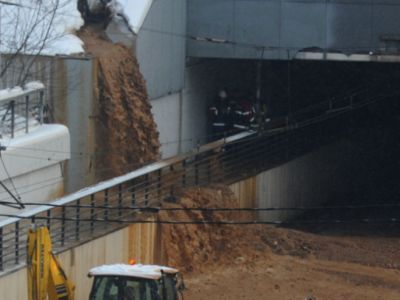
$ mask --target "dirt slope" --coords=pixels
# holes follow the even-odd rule
[[[93,29],[87,27],[80,32],[79,37],[85,42],[85,50],[96,58],[98,62],[97,77],[97,85],[94,90],[98,100],[98,111],[97,116],[98,124],[96,132],[98,141],[97,148],[96,167],[101,170],[110,167],[110,171],[106,173],[102,172],[102,179],[122,174],[157,159],[159,154],[159,145],[157,128],[151,112],[144,80],[140,72],[138,63],[131,50],[120,44],[114,44],[103,38],[102,34]]]
[[[397,235],[379,236],[365,234],[361,236],[351,235],[326,235],[264,225],[167,225],[162,227],[162,232],[167,264],[180,268],[186,276],[188,289],[186,293],[186,299],[308,299],[383,299],[400,299],[400,240]],[[237,202],[231,191],[225,186],[216,186],[209,188],[194,188],[186,190],[178,204],[168,204],[169,207],[235,207]],[[198,220],[210,219],[210,213],[187,212],[163,212],[161,219]],[[215,213],[212,220],[242,220],[251,218],[251,215],[232,213]]]

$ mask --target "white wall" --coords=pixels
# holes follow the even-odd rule
[[[0,168],[0,179],[13,194],[15,196],[20,196],[22,202],[37,202],[41,203],[50,201],[62,195],[64,191],[62,163],[70,158],[70,142],[68,129],[62,125],[42,125],[38,129],[23,136],[7,140],[1,140],[2,145],[7,146],[6,150],[2,151],[3,162]],[[16,202],[1,186],[0,191],[0,201]],[[0,206],[0,214],[12,214],[19,213],[22,211],[5,206]],[[27,206],[26,209],[32,209],[34,206]],[[8,178],[11,177],[12,181]]]
[[[154,117],[157,124],[157,128],[159,132],[159,138],[161,145],[162,158],[167,158],[175,155],[179,153],[180,143],[180,126],[181,119],[180,108],[181,97],[179,92],[174,94],[170,95],[156,99],[150,101],[152,108],[152,112]]]
[[[214,80],[210,73],[212,69],[212,63],[205,62],[200,64],[186,68],[185,75],[185,87],[183,91],[155,99],[151,100],[152,110],[160,135],[160,142],[163,144],[161,149],[163,158],[170,157],[179,153],[185,152],[197,146],[198,142],[202,144],[207,143],[207,108],[214,98],[217,88]]]
[[[64,194],[64,186],[61,162],[41,169],[32,171],[28,173],[12,178],[13,183],[18,193],[17,195],[14,188],[9,180],[2,181],[15,196],[20,195],[22,203],[31,202],[45,203],[60,197]],[[14,208],[2,205],[0,208],[0,214],[19,214],[27,210],[33,209],[38,206],[27,205],[25,209],[14,209]],[[0,201],[4,201],[16,203],[6,191],[1,186],[0,191]],[[0,216],[0,221],[7,218]]]
[[[186,0],[163,0],[161,1],[153,1],[152,5],[139,31],[136,42],[136,53],[141,71],[147,83],[147,90],[150,98],[153,99],[163,97],[169,94],[177,93],[182,89],[184,82],[184,73],[186,53]]]
[[[6,150],[2,151],[3,159],[8,172],[2,166],[0,169],[0,180],[8,179],[8,174],[12,177],[17,177],[24,174],[50,166],[69,159],[70,155],[70,144],[69,131],[65,126],[56,124],[45,124],[27,134],[11,139],[0,139],[1,144],[6,147]]]

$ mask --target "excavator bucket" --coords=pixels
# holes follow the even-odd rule
[[[52,247],[51,238],[47,227],[30,228],[28,235],[28,251],[27,256],[28,278],[28,292],[29,300],[74,300],[74,286],[67,278],[56,257],[52,251]]]

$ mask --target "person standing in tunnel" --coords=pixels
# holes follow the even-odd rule
[[[233,111],[232,108],[232,104],[228,97],[228,94],[225,89],[221,89],[218,94],[217,98],[215,99],[214,104],[209,107],[209,116],[211,131],[211,136],[212,134],[211,140],[216,140],[224,137],[232,128],[233,124],[232,119],[232,115]]]
[[[233,114],[234,115],[233,120],[233,128],[238,130],[239,131],[248,130],[255,121],[256,114],[255,107],[252,102],[252,101],[246,98],[243,98],[243,99],[237,102],[234,109]]]

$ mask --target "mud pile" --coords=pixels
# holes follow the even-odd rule
[[[318,259],[329,261],[355,263],[366,266],[375,266],[400,269],[399,256],[400,240],[398,239],[400,228],[395,229],[391,232],[386,228],[386,235],[381,232],[377,235],[369,233],[371,229],[362,227],[364,231],[344,234],[346,228],[338,227],[335,234],[336,223],[330,226],[330,234],[324,235],[308,232],[307,228],[292,229],[267,225],[214,225],[190,224],[168,225],[163,224],[161,228],[164,258],[163,263],[177,268],[186,273],[207,273],[225,269],[232,266],[248,270],[254,269],[259,261],[267,261],[274,255],[295,257],[306,260],[311,259]],[[164,207],[193,208],[199,207],[210,208],[231,208],[238,207],[238,202],[235,196],[228,187],[221,185],[215,185],[207,188],[189,188],[184,191],[176,204],[163,204]],[[183,211],[162,211],[159,216],[161,220],[188,221],[195,221],[212,220],[243,221],[254,220],[255,216],[248,212],[206,212],[187,210]],[[350,223],[342,225],[354,229],[354,224]]]
[[[96,72],[97,84],[94,88],[97,104],[96,152],[95,165],[100,171],[96,179],[104,179],[125,173],[159,158],[159,147],[158,134],[155,122],[152,115],[144,80],[140,72],[138,63],[131,50],[123,45],[110,43],[99,33],[89,27],[80,32],[79,36],[85,43],[85,50],[97,59],[97,68]]]
[[[250,261],[259,255],[259,250],[263,250],[264,243],[254,227],[249,233],[246,229],[248,225],[216,225],[191,224],[187,225],[162,225],[162,240],[164,252],[164,260],[167,265],[173,266],[185,272],[209,270],[215,268],[238,262]],[[228,187],[219,185],[207,188],[190,188],[184,191],[177,204],[164,204],[163,207],[173,207],[194,208],[198,207],[209,208],[230,208],[237,207],[238,202],[235,196]],[[228,212],[214,212],[194,211],[189,210],[185,211],[164,211],[160,213],[160,220],[199,221],[207,220],[218,221],[226,221],[233,220],[238,221],[251,220],[252,216],[248,213]]]

